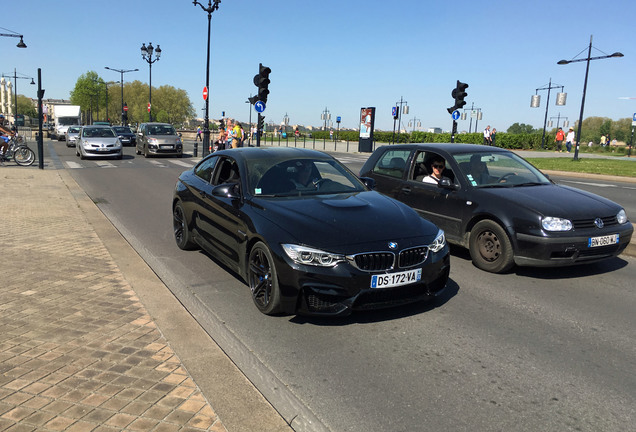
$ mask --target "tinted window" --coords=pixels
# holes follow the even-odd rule
[[[410,150],[403,150],[397,149],[395,150],[388,150],[379,158],[377,163],[373,168],[373,172],[377,174],[398,178],[403,178],[404,173],[407,168],[407,161],[410,154]]]
[[[195,174],[199,177],[205,181],[209,183],[211,178],[212,173],[215,165],[218,160],[218,157],[212,157],[201,162],[195,169]]]

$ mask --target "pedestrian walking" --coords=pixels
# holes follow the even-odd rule
[[[556,151],[561,152],[562,152],[562,146],[565,136],[563,131],[561,127],[559,127],[555,137],[556,149]]]
[[[202,133],[201,126],[198,126],[197,129],[195,141],[202,141]]]
[[[491,133],[490,136],[490,142],[492,146],[495,146],[496,134],[497,133],[495,128],[493,128]]]
[[[490,129],[490,125],[488,125],[485,129],[483,133],[483,144],[486,145],[491,145],[491,139],[490,134],[491,136]]]
[[[566,149],[569,154],[571,151],[572,146],[575,140],[575,136],[574,129],[573,127],[570,127],[568,133],[566,137]]]

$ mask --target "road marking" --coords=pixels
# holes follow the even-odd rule
[[[603,187],[617,187],[616,185],[608,184],[602,184],[585,182],[575,181],[564,180],[563,182],[578,184],[586,185],[590,186]]]
[[[169,160],[169,162],[173,163],[173,164],[181,166],[190,168],[194,166],[193,164],[179,160]]]
[[[65,163],[67,166],[67,167],[72,169],[83,168],[83,167],[80,163],[73,161],[65,161]]]
[[[167,165],[159,161],[153,160],[149,160],[150,163],[157,166],[158,167],[167,167]]]
[[[96,161],[95,164],[99,166],[101,168],[116,168],[116,167],[113,163],[106,161]]]

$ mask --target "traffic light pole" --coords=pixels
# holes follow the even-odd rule
[[[457,121],[453,119],[451,134],[451,143],[454,143],[455,141],[455,136],[457,129]]]

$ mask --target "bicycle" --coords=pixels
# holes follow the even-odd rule
[[[33,164],[35,160],[35,154],[33,150],[29,148],[24,139],[20,136],[15,136],[9,140],[9,146],[6,152],[2,157],[2,162],[7,161],[14,160],[18,165],[23,166],[28,166]]]

